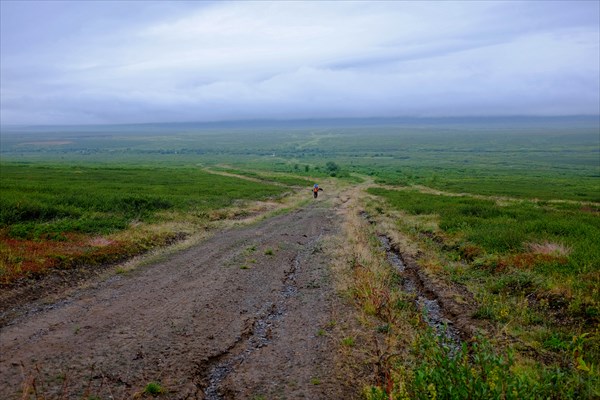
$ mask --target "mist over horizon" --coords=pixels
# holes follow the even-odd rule
[[[270,119],[227,120],[211,121],[176,121],[129,123],[112,124],[108,123],[76,124],[0,124],[0,133],[4,134],[12,132],[43,132],[60,128],[67,133],[71,131],[122,130],[126,131],[138,128],[145,128],[148,132],[155,131],[166,132],[176,128],[203,129],[240,129],[275,128],[279,127],[303,129],[313,127],[327,127],[331,128],[381,126],[407,127],[414,126],[482,126],[487,125],[491,127],[500,125],[516,127],[537,126],[544,126],[585,127],[593,129],[600,129],[600,114],[598,115],[538,116],[464,116],[442,117],[385,117],[343,118]]]

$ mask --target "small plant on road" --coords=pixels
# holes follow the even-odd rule
[[[167,391],[157,382],[149,382],[144,389],[144,394],[149,394],[153,396],[157,396],[161,394],[163,394]]]

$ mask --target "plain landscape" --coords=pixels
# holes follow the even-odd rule
[[[600,241],[600,122],[597,117],[499,117],[495,118],[415,118],[311,120],[165,124],[2,127],[0,175],[0,286],[1,391],[8,399],[117,399],[154,397],[169,399],[320,399],[353,398],[591,399],[599,397]],[[316,182],[324,189],[315,200],[310,192]]]
[[[600,2],[585,0],[316,1],[0,0],[0,400],[338,400],[518,400],[600,399]]]

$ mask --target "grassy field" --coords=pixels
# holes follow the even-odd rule
[[[600,261],[600,204],[590,204],[501,199],[434,193],[424,189],[371,187],[363,206],[370,218],[367,222],[358,211],[346,226],[347,243],[339,261],[350,282],[346,290],[363,314],[361,321],[372,334],[364,342],[377,341],[374,365],[379,377],[374,385],[365,385],[363,396],[367,399],[441,398],[506,399],[593,399],[599,397],[600,377],[597,364],[600,359],[599,313]],[[412,254],[425,275],[446,287],[457,285],[468,288],[478,306],[469,314],[460,315],[475,324],[479,321],[486,322],[486,331],[465,341],[458,347],[425,323],[426,312],[414,303],[414,295],[402,291],[402,277],[391,267],[378,239],[383,233],[394,237],[401,251]],[[457,290],[453,295],[460,303],[465,293]]]
[[[597,117],[556,118],[317,121],[62,127],[14,127],[1,130],[0,199],[0,283],[9,284],[18,279],[37,276],[53,269],[118,261],[206,228],[209,221],[245,215],[248,202],[281,198],[286,193],[334,177],[347,186],[373,181],[363,207],[382,224],[371,226],[358,218],[347,229],[349,250],[339,254],[339,262],[350,269],[350,296],[364,314],[363,322],[372,336],[385,335],[386,348],[373,356],[375,368],[385,377],[365,386],[365,399],[427,398],[570,399],[599,397],[600,319],[600,124]],[[422,314],[400,290],[398,279],[382,254],[377,235],[385,226],[389,234],[400,236],[425,272],[439,281],[466,288],[478,304],[470,318],[493,326],[487,336],[476,337],[451,354],[442,340],[424,326]]]
[[[339,176],[355,173],[373,176],[380,183],[395,185],[423,185],[449,191],[528,198],[600,201],[600,122],[597,117],[553,118],[443,119],[363,120],[223,123],[219,124],[171,124],[107,126],[33,127],[3,127],[0,133],[2,139],[0,153],[4,161],[24,161],[74,164],[87,163],[110,165],[154,166],[158,165],[185,166],[226,164],[234,168],[301,175],[311,179],[331,175],[326,163],[334,162],[342,168],[335,173]]]
[[[144,227],[171,222],[183,222],[200,225],[211,219],[219,218],[219,211],[237,205],[243,201],[272,199],[282,196],[290,188],[211,174],[194,167],[185,168],[113,166],[32,164],[2,163],[0,167],[1,180],[0,185],[0,282],[8,283],[16,279],[41,273],[52,267],[69,267],[79,263],[100,263],[123,258],[175,239],[182,232],[157,230],[141,233]]]
[[[523,201],[500,201],[462,196],[453,196],[423,193],[412,190],[401,191],[372,188],[369,193],[384,197],[394,208],[415,216],[423,216],[422,220],[432,220],[433,234],[440,234],[448,248],[452,247],[455,253],[453,257],[473,262],[483,269],[502,269],[516,267],[525,270],[535,270],[538,274],[548,275],[557,274],[559,282],[570,276],[591,273],[600,265],[600,204],[584,205],[573,203],[558,203]]]
[[[420,243],[422,267],[435,277],[465,285],[477,300],[478,308],[470,317],[489,321],[498,331],[489,338],[480,338],[472,344],[464,344],[458,354],[452,354],[446,345],[430,331],[417,331],[412,356],[389,366],[397,392],[413,398],[429,398],[434,390],[438,398],[462,398],[468,393],[475,398],[596,398],[600,379],[597,368],[600,352],[599,325],[600,319],[600,204],[515,200],[423,192],[408,188],[402,189],[370,188],[368,192],[385,202],[375,201],[370,205],[372,214],[393,215],[390,224],[414,243]],[[375,388],[373,398],[387,398]]]
[[[259,173],[252,171],[228,168],[226,167],[214,167],[210,170],[219,171],[240,176],[242,176],[262,181],[272,182],[291,186],[304,187],[310,187],[314,184],[314,180],[305,177],[285,174],[272,174]],[[299,167],[295,169],[297,174],[301,173]]]
[[[479,294],[481,306],[477,316],[503,323],[520,319],[520,326],[535,325],[554,320],[559,324],[569,321],[569,331],[581,334],[597,325],[600,315],[600,232],[600,205],[586,206],[575,204],[554,204],[519,201],[507,203],[473,198],[427,194],[414,191],[402,191],[373,188],[368,192],[385,198],[392,208],[407,214],[406,218],[397,222],[399,228],[416,236],[430,235],[438,240],[433,242],[443,250],[445,272],[455,281],[471,285],[473,290]],[[541,337],[540,341],[545,344],[549,338]],[[530,300],[523,310],[524,298]]]

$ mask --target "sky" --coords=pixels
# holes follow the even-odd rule
[[[369,1],[206,2],[192,1],[22,1],[0,0],[0,123],[4,125],[101,124],[238,120],[383,117],[528,116],[599,115],[600,111],[600,1]]]

